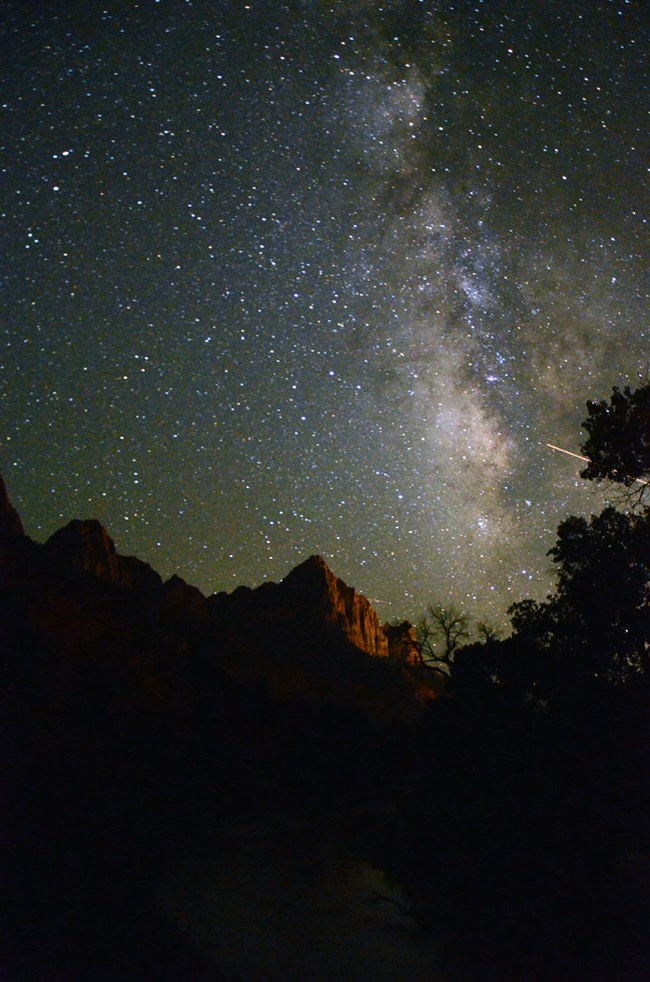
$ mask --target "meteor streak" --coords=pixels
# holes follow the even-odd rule
[[[547,443],[546,446],[552,449],[573,457],[582,461],[588,462],[589,458],[582,456],[570,451],[549,443]]]
[[[552,444],[548,443],[545,445],[549,448],[585,462],[589,462],[589,458],[575,453]],[[647,485],[650,483],[646,480],[637,477],[634,479],[636,483]]]

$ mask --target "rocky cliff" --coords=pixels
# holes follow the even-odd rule
[[[29,537],[25,535],[22,522],[18,513],[12,504],[1,476],[0,477],[0,588],[7,588],[20,582],[25,572],[32,569],[39,548]],[[0,622],[0,637],[3,626]]]
[[[284,636],[287,644],[308,643],[310,639],[320,644],[324,638],[344,642],[373,657],[385,658],[389,657],[389,645],[386,633],[368,599],[335,575],[321,556],[313,555],[289,572],[280,583],[266,582],[256,589],[240,586],[230,594],[221,593],[208,598],[208,604],[216,622],[226,625],[254,622],[262,626],[262,636]]]
[[[158,592],[163,584],[160,576],[147,564],[135,557],[121,556],[117,553],[114,542],[105,529],[97,520],[74,520],[53,534],[45,544],[45,553],[56,563],[90,573],[95,577],[138,592],[151,593]]]
[[[24,533],[22,522],[18,513],[11,503],[5,484],[0,475],[0,538],[13,535],[23,535]]]
[[[159,606],[165,622],[191,630],[199,627],[204,632],[212,625],[217,633],[249,635],[251,623],[255,622],[258,639],[270,633],[276,638],[283,637],[289,646],[298,639],[302,645],[312,638],[320,643],[324,636],[349,643],[368,655],[413,663],[411,637],[403,629],[382,627],[376,612],[367,598],[336,576],[322,557],[314,554],[295,568],[279,583],[266,583],[254,590],[242,586],[230,594],[220,594],[207,601],[198,590],[174,575],[164,586],[160,577],[150,566],[134,557],[120,556],[109,533],[98,521],[75,519],[56,532],[41,546],[32,545],[37,552],[39,570],[50,571],[53,575],[66,570],[89,575],[96,580],[113,584]],[[10,501],[4,483],[0,477],[0,537],[11,540],[24,535],[21,519]]]
[[[415,666],[421,664],[414,626],[408,620],[398,624],[385,624],[383,630],[387,640],[389,657],[397,661]]]
[[[322,557],[316,555],[310,557],[287,575],[279,587],[284,602],[294,607],[297,617],[305,624],[319,625],[323,628],[336,630],[349,642],[368,654],[378,657],[388,657],[388,642],[376,612],[367,598],[335,576]]]
[[[208,598],[175,575],[164,584],[158,574],[138,558],[121,556],[106,529],[96,520],[73,520],[40,545],[23,534],[21,520],[0,483],[0,601],[8,610],[22,603],[24,627],[39,632],[39,644],[69,658],[138,665],[139,684],[156,693],[180,691],[180,671],[187,691],[193,684],[174,660],[195,651],[244,684],[260,680],[276,694],[357,707],[373,717],[414,716],[431,694],[429,681],[420,678],[410,625],[384,628],[368,599],[335,575],[322,557],[313,555],[291,571],[280,583],[267,582],[256,589],[240,586],[232,594],[221,593]]]

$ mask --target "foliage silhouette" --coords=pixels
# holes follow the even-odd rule
[[[621,484],[628,489],[628,499],[640,501],[647,490],[650,477],[650,383],[632,391],[627,385],[621,392],[618,387],[614,387],[609,401],[588,401],[587,406],[589,415],[581,424],[589,435],[581,448],[590,463],[580,472],[584,479],[607,480]]]
[[[450,675],[452,670],[456,652],[464,641],[470,638],[469,617],[451,604],[448,608],[437,603],[428,607],[427,613],[420,618],[416,625],[416,636],[417,648],[422,664],[443,674]]]
[[[611,400],[587,403],[589,415],[582,425],[589,435],[581,450],[590,460],[581,474],[582,478],[615,482],[627,489],[626,502],[633,506],[623,513],[610,506],[588,519],[571,515],[558,526],[556,543],[549,553],[557,567],[557,590],[542,603],[526,598],[509,608],[515,641],[519,645],[529,674],[527,695],[553,699],[565,687],[583,683],[588,679],[617,684],[629,683],[641,673],[650,676],[650,510],[642,504],[650,475],[650,383],[636,390],[613,388]]]
[[[503,636],[503,631],[499,626],[488,620],[482,620],[477,622],[477,625],[476,629],[480,639],[486,644],[496,641],[501,640]]]
[[[646,508],[641,514],[624,514],[610,507],[588,520],[572,515],[559,525],[556,544],[549,552],[558,568],[557,592],[542,603],[527,599],[515,604],[509,609],[515,634],[539,654],[532,688],[541,686],[546,695],[569,681],[591,676],[613,683],[623,683],[639,672],[649,672],[650,666],[646,647],[650,637],[650,612],[647,595],[650,578],[650,512]]]

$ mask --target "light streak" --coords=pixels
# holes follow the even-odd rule
[[[559,447],[553,444],[547,443],[546,446],[552,449],[563,453],[585,462],[589,462],[589,458]]]
[[[575,453],[552,444],[548,443],[545,445],[549,448],[585,462],[589,462],[589,458]],[[637,477],[633,481],[645,485],[649,485],[650,481]]]

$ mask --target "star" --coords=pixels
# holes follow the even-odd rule
[[[634,384],[647,375],[647,251],[642,94],[647,91],[640,8],[535,2],[518,11],[465,2],[445,10],[425,4],[220,5],[192,3],[46,12],[38,3],[8,0],[3,24],[5,235],[0,467],[31,536],[42,539],[73,517],[98,517],[124,553],[139,555],[166,577],[176,572],[208,593],[282,577],[308,554],[322,554],[340,577],[380,601],[380,615],[416,617],[431,602],[454,603],[476,617],[503,621],[508,604],[525,596],[544,597],[553,586],[546,553],[564,516],[599,511],[607,498],[581,482],[571,461],[545,449],[549,440],[576,453],[587,399],[605,397],[613,384]]]

